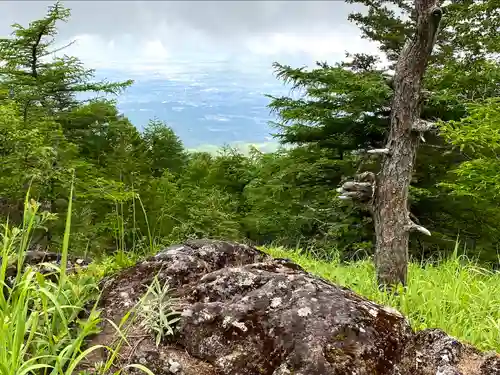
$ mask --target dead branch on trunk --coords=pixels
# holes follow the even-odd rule
[[[415,223],[411,221],[410,222],[405,229],[409,232],[413,231],[417,231],[426,235],[431,236],[431,232],[424,227]]]
[[[388,148],[385,148],[381,149],[376,149],[368,150],[367,153],[370,154],[374,154],[389,155],[390,153],[390,152]]]
[[[339,190],[342,199],[353,199],[369,205],[373,216],[376,236],[375,262],[379,287],[390,290],[398,284],[407,285],[407,275],[409,232],[416,231],[429,235],[430,231],[411,220],[408,205],[408,192],[416,157],[418,145],[424,133],[434,129],[434,123],[419,119],[422,99],[421,86],[428,59],[432,51],[438,31],[442,13],[437,0],[414,0],[417,17],[416,31],[414,37],[406,42],[397,63],[394,76],[387,81],[394,91],[390,116],[390,128],[386,148],[366,151],[370,154],[381,155],[383,158],[380,171],[377,176],[370,174],[371,181],[360,181],[346,182]]]
[[[412,125],[412,130],[418,132],[426,132],[431,131],[437,128],[436,124],[434,122],[430,122],[422,119],[417,119]]]

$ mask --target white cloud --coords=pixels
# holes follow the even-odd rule
[[[343,58],[346,51],[353,52],[377,52],[374,44],[362,39],[350,30],[343,30],[341,29],[336,31],[326,30],[322,32],[310,33],[276,33],[269,35],[265,35],[258,37],[249,38],[247,45],[250,53],[254,53],[258,55],[273,57],[292,55],[301,55],[313,60],[329,60],[333,59],[338,60]]]
[[[75,43],[63,52],[79,57],[87,66],[98,70],[115,71],[144,79],[158,77],[196,83],[199,77],[211,71],[236,70],[253,77],[262,76],[268,79],[274,60],[291,65],[311,65],[317,60],[333,62],[343,59],[346,51],[377,53],[376,45],[360,38],[359,30],[347,21],[348,14],[357,8],[340,1],[310,1],[206,1],[202,2],[178,1],[71,1],[64,4],[72,9],[72,16],[68,23],[60,25],[61,44],[76,39]],[[0,32],[5,33],[9,29],[7,25],[17,22],[25,24],[34,19],[42,17],[50,1],[4,1],[2,6],[6,4],[9,11],[0,13]]]
[[[302,34],[296,33],[273,33],[249,36],[237,47],[222,46],[209,40],[186,38],[189,48],[178,49],[177,43],[169,43],[168,39],[153,38],[149,39],[145,37],[126,35],[109,38],[100,35],[84,34],[75,36],[76,42],[63,52],[81,58],[88,66],[98,69],[115,70],[139,76],[152,76],[196,82],[196,75],[216,70],[232,69],[251,74],[256,72],[269,71],[274,61],[299,65],[306,64],[310,65],[318,60],[331,62],[343,60],[346,51],[377,53],[376,46],[353,33],[329,31],[331,32]]]

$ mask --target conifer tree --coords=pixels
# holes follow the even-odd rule
[[[95,104],[100,99],[97,95],[119,93],[131,84],[131,80],[115,83],[94,80],[94,70],[85,68],[79,58],[63,55],[63,50],[70,45],[57,46],[58,22],[66,22],[70,16],[70,11],[57,1],[47,12],[43,18],[32,22],[26,27],[19,24],[12,25],[14,31],[10,37],[0,39],[0,89],[8,94],[0,96],[3,103],[11,109],[15,109],[21,121],[12,122],[12,126],[16,125],[16,134],[10,134],[7,138],[17,145],[22,143],[17,134],[34,134],[41,134],[32,145],[26,144],[24,148],[44,151],[35,167],[21,169],[18,174],[23,181],[23,186],[13,185],[12,189],[22,191],[26,186],[26,178],[32,177],[41,189],[31,191],[40,195],[44,209],[53,213],[58,212],[56,202],[63,192],[66,197],[67,183],[71,176],[70,168],[78,168],[87,171],[92,169],[87,160],[79,160],[79,151],[75,145],[82,146],[72,135],[88,129],[75,129],[75,111],[77,116],[86,110],[81,108],[85,101],[81,96],[96,96],[87,100]],[[131,128],[138,133],[128,121],[121,121],[125,125],[118,129],[118,119],[112,126],[115,133],[122,133],[125,127]],[[113,149],[114,154],[130,146],[119,143]],[[88,182],[94,182],[84,171],[84,176],[77,175],[77,182],[82,177]],[[88,125],[90,117],[96,117],[87,112],[88,119],[79,123]],[[15,200],[17,196],[7,194],[3,197]],[[120,160],[127,163],[128,159],[121,156]],[[51,232],[47,231],[47,236],[50,242]],[[43,159],[44,168],[38,168]],[[28,175],[32,169],[35,174]],[[115,139],[124,137],[120,134]],[[135,138],[141,140],[136,133]]]
[[[80,102],[76,97],[77,94],[88,93],[118,93],[130,85],[132,81],[115,83],[99,82],[93,82],[94,70],[84,68],[79,58],[66,56],[58,57],[56,53],[60,53],[69,45],[56,47],[57,23],[67,21],[70,15],[70,11],[58,2],[49,7],[44,18],[31,22],[27,28],[17,23],[11,26],[15,29],[11,37],[0,39],[0,79],[2,86],[8,88],[11,98],[21,106],[24,121],[28,120],[29,116],[56,115],[69,110]]]
[[[384,149],[389,136],[391,120],[391,103],[394,91],[393,72],[406,40],[416,34],[417,13],[412,0],[348,0],[368,6],[368,13],[354,13],[350,17],[360,28],[365,38],[378,42],[390,63],[387,67],[377,66],[377,58],[369,55],[347,55],[351,62],[332,65],[318,62],[316,70],[295,69],[285,65],[275,64],[279,78],[290,83],[303,95],[298,99],[288,97],[272,98],[271,108],[277,112],[280,118],[277,137],[284,143],[289,143],[319,155],[318,150],[328,151],[332,158],[331,166],[337,166],[337,175],[320,182],[326,185],[349,174],[349,163],[353,174],[360,171],[379,172],[381,159],[375,150]],[[497,61],[499,41],[497,30],[500,25],[498,0],[485,0],[476,2],[464,1],[443,4],[442,9],[445,16],[432,54],[429,59],[419,101],[421,119],[432,122],[438,120],[457,120],[466,115],[466,102],[477,98],[498,96],[500,87],[494,83],[500,78],[500,69]],[[462,205],[443,196],[436,182],[445,178],[448,172],[464,160],[464,155],[450,146],[435,131],[425,134],[418,158],[414,160],[409,198],[413,210],[423,221],[433,223],[433,237],[423,240],[431,245],[434,240],[440,247],[447,242],[439,242],[456,235],[456,217],[469,215],[471,202]],[[480,226],[468,226],[468,232],[479,233]],[[346,167],[338,169],[340,158]],[[310,181],[314,185],[320,181]]]

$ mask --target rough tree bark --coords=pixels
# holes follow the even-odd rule
[[[421,109],[421,82],[434,45],[443,11],[438,6],[438,0],[415,0],[415,7],[417,15],[416,31],[414,37],[407,41],[400,55],[392,82],[394,93],[391,109],[390,126],[387,146],[383,149],[368,150],[372,154],[380,154],[383,158],[380,172],[376,175],[366,172],[353,181],[345,183],[338,191],[343,194],[339,198],[360,200],[367,205],[373,215],[376,237],[375,262],[379,286],[390,289],[397,284],[407,285],[407,273],[409,236],[410,231],[418,231],[430,235],[428,230],[411,221],[408,203],[408,194],[418,146],[423,133],[432,129],[434,125],[419,118]]]

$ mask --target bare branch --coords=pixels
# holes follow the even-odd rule
[[[419,221],[418,217],[417,217],[411,212],[409,212],[409,216],[412,221],[418,225],[420,225],[420,221]]]
[[[340,189],[348,191],[357,190],[366,190],[371,189],[372,184],[369,182],[361,182],[349,181],[345,183],[344,183]]]
[[[359,155],[363,156],[370,155],[386,154],[390,154],[390,153],[388,148],[383,148],[379,149],[361,149],[353,150],[352,153],[354,155]]]
[[[412,221],[409,222],[411,223],[407,226],[407,230],[410,231],[417,231],[422,233],[428,236],[431,236],[431,232],[429,230],[422,226],[418,225]]]
[[[418,119],[417,121],[412,124],[412,130],[414,131],[421,132],[425,132],[433,130],[437,128],[436,124],[433,122],[427,121],[422,119]]]
[[[376,180],[376,177],[374,173],[369,171],[365,171],[357,176],[357,181],[362,182],[369,182],[372,184],[374,184]]]
[[[378,154],[389,155],[390,153],[389,149],[387,148],[383,148],[381,149],[372,149],[367,151],[368,154]]]
[[[430,98],[431,96],[435,94],[435,92],[424,89],[422,90],[421,91],[421,98],[425,100]]]
[[[379,154],[386,155],[390,155],[390,150],[387,148],[381,148],[379,149],[361,149],[353,150],[352,153],[354,155],[381,155]]]
[[[340,199],[351,199],[364,200],[366,197],[367,196],[360,191],[342,191],[342,195],[338,198],[343,197]]]
[[[366,202],[370,201],[373,197],[373,183],[364,181],[349,181],[344,183],[341,187],[336,190],[341,194],[338,199],[355,199],[361,202]]]
[[[352,197],[347,196],[343,195],[341,195],[337,198],[343,200],[352,200]]]
[[[61,47],[57,48],[54,50],[48,52],[40,56],[43,57],[56,54],[56,53],[61,51],[69,47],[75,43],[76,41],[77,40],[73,40],[66,44]]]

